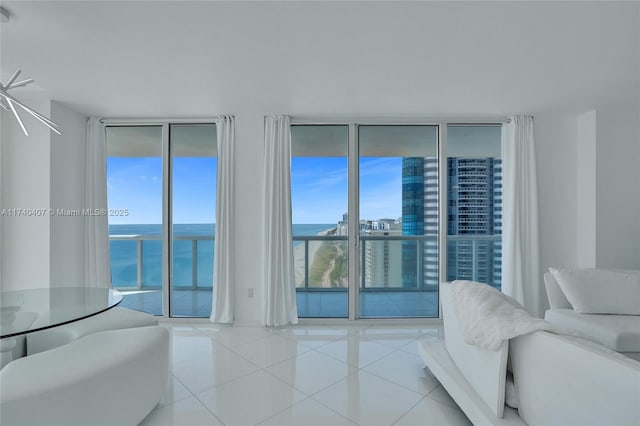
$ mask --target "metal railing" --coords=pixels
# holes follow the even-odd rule
[[[426,267],[425,256],[434,256],[434,263],[429,269],[438,268],[438,248],[434,245],[434,253],[429,253],[426,249],[425,243],[430,242],[437,245],[438,236],[414,236],[400,235],[396,236],[376,235],[360,235],[361,274],[360,291],[374,291],[378,292],[391,291],[424,291],[437,289],[437,282],[430,283],[425,272]],[[405,253],[415,250],[415,286],[404,286],[399,282],[392,286],[371,286],[367,284],[366,268],[368,262],[372,261],[366,257],[370,254],[369,247],[377,242],[395,242],[400,246],[395,248],[396,252],[396,261],[398,261],[398,250],[402,250],[401,243],[405,242],[415,244],[415,249],[405,246]],[[481,243],[495,243],[501,241],[501,235],[457,235],[447,237],[448,246],[451,243],[471,243],[469,247],[458,247],[460,256],[469,255],[464,260],[464,265],[460,265],[460,271],[456,271],[466,279],[478,280],[480,269],[497,268],[491,263],[487,263],[486,267],[481,268],[480,254],[483,250]],[[311,263],[309,245],[314,242],[347,241],[347,236],[293,236],[294,244],[301,241],[304,245],[304,277],[301,284],[297,286],[296,291],[348,291],[346,288],[311,286],[309,274]],[[492,275],[499,276],[501,271],[492,271]],[[471,276],[465,272],[471,270]],[[386,254],[382,254],[383,261]]]
[[[360,291],[416,291],[433,290],[437,287],[437,283],[428,283],[425,277],[425,268],[426,242],[437,244],[438,236],[414,236],[400,235],[396,236],[376,235],[361,235],[360,240],[360,247],[361,267],[363,271],[361,275]],[[395,261],[399,260],[397,250],[402,250],[406,253],[414,250],[408,246],[402,247],[402,243],[415,244],[415,286],[404,286],[400,285],[388,286],[373,286],[367,285],[366,268],[368,262],[372,262],[366,255],[371,255],[372,245],[378,242],[385,242],[398,244]],[[448,243],[456,242],[471,243],[470,247],[458,247],[458,254],[465,264],[461,269],[472,271],[470,276],[465,276],[465,279],[478,280],[479,260],[481,250],[480,243],[495,242],[501,242],[501,235],[459,235],[446,237]],[[294,245],[302,242],[304,249],[303,254],[304,276],[302,285],[297,287],[297,291],[347,291],[347,287],[322,287],[310,285],[310,271],[313,259],[310,259],[310,243],[337,242],[349,240],[347,236],[335,236],[293,236]],[[137,235],[110,235],[110,241],[131,241],[136,243],[136,286],[117,286],[121,289],[134,289],[138,290],[161,287],[144,283],[144,241],[161,241],[161,236]],[[172,237],[174,241],[191,241],[191,286],[175,286],[176,288],[196,290],[205,287],[198,285],[198,257],[199,241],[215,241],[215,236],[188,235]],[[435,257],[435,265],[437,269],[437,247],[435,252],[430,254]],[[494,264],[488,263],[485,268],[495,268]]]
[[[136,286],[116,286],[120,289],[135,289],[140,290],[144,288],[161,288],[161,285],[150,285],[144,283],[144,241],[162,241],[162,236],[146,235],[109,235],[109,241],[135,241],[136,245]],[[174,289],[178,288],[182,289],[187,288],[194,290],[201,288],[207,288],[198,285],[198,241],[215,241],[215,236],[191,235],[173,235],[173,241],[191,241],[191,257],[192,261],[191,270],[191,287],[179,286],[174,286]],[[213,259],[210,261],[213,263]]]
[[[360,291],[423,291],[429,288],[425,285],[424,274],[424,244],[428,241],[437,242],[438,236],[411,236],[405,235],[399,236],[375,235],[360,235],[361,247],[361,276]],[[367,256],[373,249],[374,242],[393,242],[410,243],[400,247],[400,253],[404,259],[405,254],[410,255],[414,250],[411,245],[415,244],[415,257],[410,258],[416,262],[409,262],[409,267],[415,271],[415,285],[404,286],[402,282],[404,277],[400,278],[400,286],[375,286],[367,285],[367,274],[366,267],[371,261],[367,259]],[[403,263],[402,268],[406,266]]]

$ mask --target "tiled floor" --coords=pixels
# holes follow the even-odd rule
[[[373,426],[380,425],[470,425],[468,420],[445,391],[423,366],[423,362],[417,354],[417,340],[437,338],[442,331],[437,327],[377,326],[300,326],[271,329],[259,327],[230,327],[192,323],[184,325],[173,322],[162,324],[170,330],[172,338],[171,383],[162,401],[143,422],[143,426],[160,425],[278,425],[317,426],[351,425]]]

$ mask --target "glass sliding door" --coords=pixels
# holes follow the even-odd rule
[[[347,318],[349,313],[348,287],[349,283],[348,230],[348,159],[349,127],[345,125],[295,125],[291,127],[292,141],[291,177],[292,187],[292,224],[298,317]]]
[[[463,279],[477,281],[501,288],[502,216],[502,171],[501,148],[501,125],[449,125],[447,129],[447,177],[448,181],[447,202],[447,280]]]
[[[107,166],[107,186],[109,215],[110,255],[112,286],[122,292],[124,296],[121,306],[143,311],[157,315],[162,315],[162,306],[163,258],[162,254],[163,178],[163,141],[161,124],[151,126],[106,126]]]
[[[467,279],[489,283],[499,289],[501,284],[502,175],[500,124],[368,124],[353,122],[343,125],[293,124],[292,129],[292,183],[293,225],[298,311],[300,317],[378,318],[439,317],[438,285],[441,280]]]
[[[359,225],[360,235],[359,254],[360,258],[359,297],[359,318],[413,317],[438,317],[438,311],[438,205],[438,127],[423,125],[360,125],[358,129],[359,173]]]
[[[170,124],[171,182],[171,206],[172,230],[170,310],[171,316],[210,317],[212,304],[213,264],[215,220],[217,159],[216,124]]]
[[[109,218],[110,252],[112,286],[124,293],[123,306],[157,315],[197,317],[208,317],[211,312],[212,300],[217,161],[216,124],[178,124],[165,121],[142,125],[106,125],[108,207],[111,214]]]

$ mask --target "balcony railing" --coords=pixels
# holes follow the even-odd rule
[[[434,236],[405,236],[360,235],[361,292],[410,291],[432,291],[437,289],[437,281],[432,272],[438,268],[438,238]],[[347,236],[293,236],[294,246],[301,247],[294,250],[297,265],[296,278],[297,291],[347,291],[346,281],[348,268],[345,268],[347,249]],[[454,245],[458,259],[448,259],[450,266],[456,261],[456,278],[478,280],[489,274],[499,281],[501,273],[499,264],[493,264],[494,259],[488,257],[488,251],[501,250],[500,246],[487,247],[501,241],[501,235],[484,236],[447,236],[447,247]],[[137,235],[110,235],[110,241],[129,241],[135,244],[135,285],[114,285],[118,288],[127,290],[156,289],[161,288],[161,282],[145,282],[145,263],[151,259],[145,257],[145,241],[161,241],[161,236]],[[173,288],[197,290],[211,288],[211,283],[201,286],[198,274],[199,267],[198,256],[202,241],[215,241],[213,236],[174,236],[173,241],[190,241],[190,255],[183,257],[191,260],[191,275],[189,284],[181,283]],[[317,254],[320,247],[310,250],[313,244],[327,244],[335,246],[333,252],[326,261],[333,269],[312,268],[315,258],[310,258],[312,253]],[[208,261],[213,271],[213,256]],[[318,278],[322,271],[322,281]]]
[[[152,261],[158,259],[149,258],[145,259],[145,242],[158,241],[162,240],[162,236],[144,235],[109,235],[110,241],[129,241],[135,244],[136,286],[129,286],[117,285],[116,287],[120,289],[157,289],[161,288],[161,282],[155,283],[145,283],[144,276],[145,261]],[[175,288],[196,290],[199,289],[210,288],[212,283],[207,286],[199,285],[198,267],[198,260],[199,242],[204,241],[215,241],[215,236],[191,235],[173,235],[173,241],[191,241],[190,253],[191,265],[191,276],[189,285],[182,284],[173,287]],[[213,257],[211,257],[211,272],[213,269]],[[176,259],[174,254],[174,264]]]
[[[361,292],[410,291],[436,291],[438,283],[432,271],[438,269],[438,236],[405,236],[364,235],[360,238]],[[501,273],[499,264],[487,263],[487,257],[500,253],[501,245],[494,245],[501,242],[501,235],[485,235],[471,236],[447,236],[447,247],[455,245],[454,250],[465,259],[456,259],[456,271],[450,271],[448,275],[454,278],[477,280],[492,277],[490,284],[498,286]],[[296,269],[296,281],[297,291],[347,291],[347,287],[326,286],[333,283],[318,283],[318,279],[311,279],[310,274],[314,260],[311,256],[310,246],[314,243],[319,244],[339,244],[344,246],[343,252],[347,251],[347,236],[293,236],[294,245],[304,249],[294,250],[295,262],[301,262],[304,266]],[[370,271],[378,267],[378,278]]]

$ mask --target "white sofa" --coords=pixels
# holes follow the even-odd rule
[[[169,333],[164,327],[152,326],[117,330],[104,331],[92,334],[60,347],[18,359],[9,363],[0,373],[0,423],[4,426],[20,425],[39,426],[136,425],[155,407],[166,387],[169,369]]]
[[[445,340],[424,340],[419,342],[419,351],[426,364],[472,422],[476,425],[581,425],[639,425],[640,419],[640,363],[594,343],[541,331],[537,331],[504,342],[498,351],[490,351],[465,343],[451,304],[448,283],[441,283],[440,290],[445,330]],[[505,399],[507,352],[512,368],[517,409],[501,406]]]
[[[544,281],[547,292],[550,308],[545,313],[545,319],[554,324],[570,329],[576,330],[591,339],[613,350],[640,361],[640,315],[583,314],[575,311],[551,272],[546,272],[544,276]]]
[[[31,355],[61,346],[88,335],[94,333],[102,331],[158,325],[158,319],[154,316],[147,313],[125,308],[115,307],[106,311],[90,317],[63,325],[50,328],[40,331],[27,334],[26,341],[27,354]],[[46,319],[37,319],[34,325],[37,328],[39,320],[46,324]]]
[[[0,339],[0,369],[4,368],[4,366],[14,359],[22,357],[26,355],[26,339],[24,335],[19,335],[17,336]],[[13,312],[8,315],[2,315],[0,319],[4,328],[8,329],[15,326],[14,330],[19,330],[28,328],[38,319],[38,314],[34,312]]]

